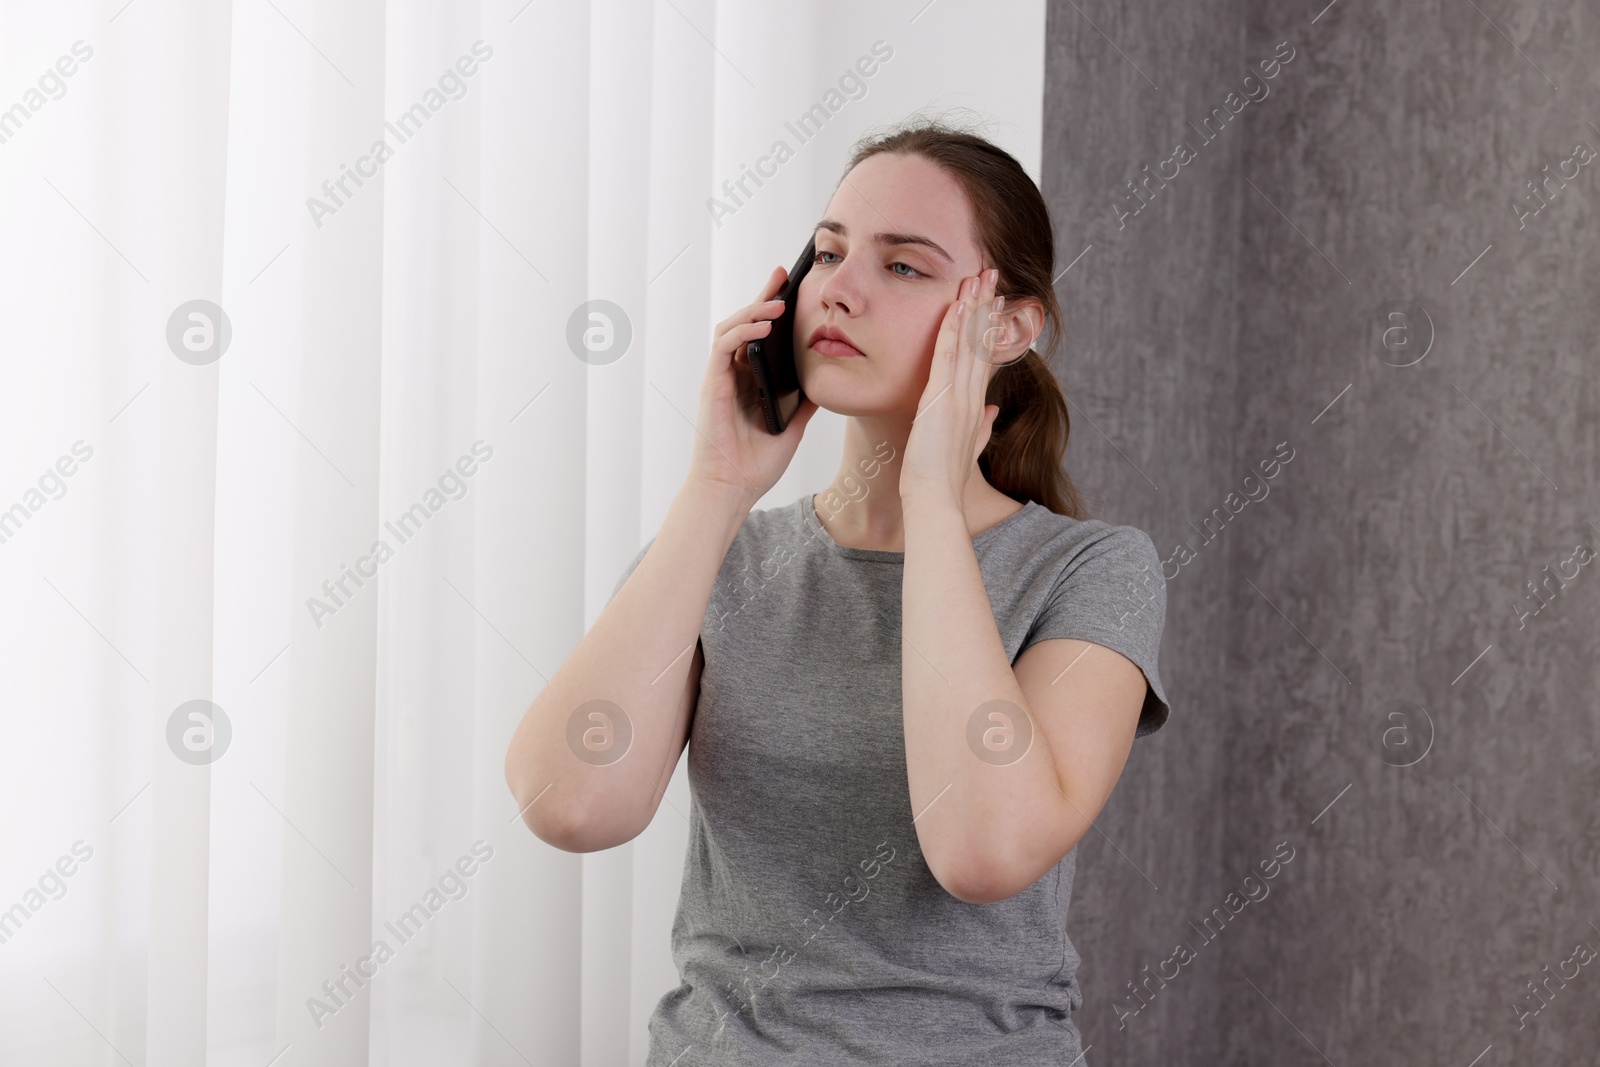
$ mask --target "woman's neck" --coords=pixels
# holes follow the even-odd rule
[[[845,444],[839,469],[829,487],[817,493],[812,502],[819,520],[837,544],[847,547],[904,552],[904,520],[899,489],[901,464],[910,430],[909,422],[853,417],[847,423]],[[992,486],[975,463],[964,488],[961,502],[971,537],[995,525],[1024,506]]]

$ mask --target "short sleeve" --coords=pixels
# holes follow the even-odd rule
[[[1148,686],[1135,738],[1155,732],[1166,722],[1170,711],[1157,665],[1165,617],[1166,593],[1158,552],[1148,535],[1132,526],[1115,526],[1076,554],[1063,570],[1021,647],[1052,638],[1070,638],[1092,642],[1116,650],[1141,668]]]

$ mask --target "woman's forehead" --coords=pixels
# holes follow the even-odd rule
[[[822,226],[851,241],[877,242],[879,235],[894,239],[910,236],[927,239],[946,252],[957,265],[976,263],[979,254],[972,233],[972,213],[961,185],[940,166],[920,157],[884,154],[866,159],[847,174],[830,200]],[[936,258],[943,259],[937,252],[930,251]]]

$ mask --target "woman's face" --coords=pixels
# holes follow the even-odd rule
[[[927,383],[935,339],[962,280],[987,267],[973,238],[973,217],[962,187],[939,166],[921,157],[881,153],[865,160],[845,175],[815,234],[817,259],[799,286],[794,333],[797,372],[805,394],[823,408],[843,415],[914,414]],[[841,330],[863,355],[840,355],[848,349],[811,339],[824,324]]]

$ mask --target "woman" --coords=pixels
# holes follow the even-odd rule
[[[924,123],[860,145],[815,234],[816,258],[797,295],[795,353],[805,398],[784,434],[769,435],[756,405],[744,348],[782,312],[780,265],[752,303],[718,325],[704,382],[690,473],[659,533],[634,559],[600,618],[529,709],[509,748],[506,778],[539,838],[570,851],[592,851],[632,840],[650,821],[689,737],[690,835],[672,946],[682,982],[659,1002],[650,1021],[649,1066],[753,1063],[1080,1063],[1078,956],[1064,930],[1078,843],[1113,790],[1136,736],[1157,730],[1169,713],[1156,667],[1166,599],[1155,547],[1142,531],[1086,518],[1061,464],[1068,428],[1065,402],[1045,359],[1030,347],[1048,321],[1059,338],[1050,217],[1040,192],[1013,158],[978,136]],[[772,510],[750,510],[783,473],[818,405],[848,417],[843,460],[830,489]]]

